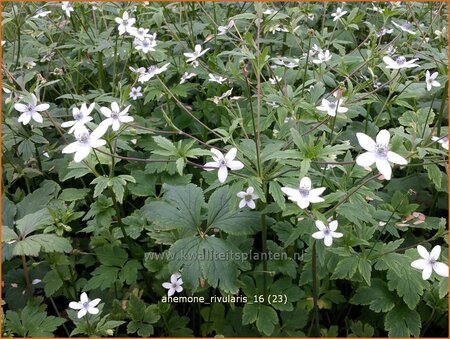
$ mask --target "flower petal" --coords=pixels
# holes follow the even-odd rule
[[[230,161],[234,160],[237,154],[237,149],[235,148],[231,148],[227,153],[225,156],[225,158],[229,161]]]
[[[369,152],[365,152],[357,156],[356,161],[357,164],[362,167],[368,167],[372,165],[376,160],[376,159],[373,153]]]
[[[111,116],[111,112],[112,113],[110,109],[107,107],[101,107],[100,110],[102,114],[108,118],[112,117]]]
[[[50,104],[39,104],[41,105],[37,105],[34,109],[34,111],[38,111],[37,112],[48,110],[50,106],[48,105]]]
[[[432,266],[433,265],[429,264],[423,269],[422,274],[423,281],[424,280],[426,280],[430,278],[432,273]]]
[[[422,270],[426,268],[425,267],[429,265],[429,261],[424,259],[420,259],[413,261],[411,264],[412,267],[418,269]]]
[[[449,275],[449,269],[448,265],[444,264],[445,263],[436,262],[433,267],[434,271],[439,275],[444,277],[448,277]]]
[[[88,307],[87,310],[88,313],[93,314],[97,314],[99,313],[99,309],[94,307]]]
[[[329,223],[329,227],[330,231],[334,232],[335,230],[336,232],[338,225],[338,221],[336,220],[334,220]]]
[[[379,144],[388,145],[390,140],[390,132],[384,129],[382,130],[380,130],[376,137],[376,143]]]
[[[304,209],[309,208],[307,207],[311,204],[310,203],[309,199],[306,199],[300,196],[297,200],[296,198],[297,205],[301,208]]]
[[[393,163],[401,165],[407,165],[407,160],[398,154],[394,152],[388,151],[387,156],[388,162],[389,160],[392,164]]]
[[[436,246],[431,250],[430,254],[430,258],[434,258],[432,259],[437,260],[439,258],[441,251],[441,246],[438,245]]]
[[[63,148],[62,153],[66,154],[70,153],[74,153],[78,151],[79,147],[78,142],[74,142]]]
[[[319,231],[312,234],[312,236],[313,238],[318,239],[323,239],[325,236],[323,232],[321,231]]]
[[[227,166],[232,170],[239,170],[243,168],[244,168],[244,164],[242,162],[235,160],[231,161],[229,161],[227,162]]]
[[[80,297],[80,302],[83,304],[88,302],[89,300],[87,294],[84,292],[83,292]]]
[[[312,183],[310,178],[308,177],[303,177],[300,181],[299,187],[302,188],[304,188],[310,190],[312,186]]]
[[[375,148],[376,144],[374,140],[367,135],[363,133],[357,133],[356,135],[359,143],[361,147],[370,152],[372,152]]]
[[[215,170],[220,167],[220,166],[221,165],[216,162],[209,162],[204,165],[204,169],[207,171],[211,171]]]
[[[183,287],[180,285],[178,285],[175,289],[175,291],[179,293],[183,291]]]
[[[42,115],[36,112],[33,112],[31,115],[31,116],[33,119],[34,120],[39,123],[42,123],[43,122],[43,118]]]
[[[315,223],[316,227],[321,231],[322,231],[326,230],[326,226],[325,225],[322,221],[318,220],[316,220]]]
[[[91,150],[91,148],[89,147],[80,147],[75,154],[74,159],[75,162],[80,162],[88,156]]]
[[[73,309],[78,310],[83,308],[83,305],[79,304],[81,303],[75,302],[70,302],[69,305],[69,307]]]
[[[171,296],[175,293],[175,289],[174,288],[170,288],[168,291],[168,296],[170,297]]]
[[[239,208],[244,208],[246,205],[246,201],[247,200],[244,199],[240,200],[239,204]]]
[[[80,318],[84,317],[87,313],[87,310],[84,308],[82,309],[78,312],[77,317]]]
[[[161,285],[165,288],[168,289],[172,288],[172,284],[168,282],[165,282]]]
[[[254,201],[253,200],[249,200],[248,202],[247,200],[247,206],[252,209],[255,209],[256,205]]]
[[[328,235],[324,237],[324,242],[325,246],[329,247],[330,246],[331,246],[333,241],[333,237],[330,235]]]
[[[94,307],[98,305],[99,304],[101,300],[100,298],[97,298],[93,300],[89,303],[90,307]]]
[[[215,154],[216,155],[218,159],[220,159],[224,158],[224,156],[221,151],[218,150],[214,148],[211,148],[211,152]]]
[[[224,183],[226,180],[228,173],[227,167],[225,166],[221,166],[218,171],[218,178],[220,183]]]
[[[28,110],[28,106],[24,104],[20,103],[16,103],[15,105],[14,103],[14,108],[18,111],[22,113]]]
[[[326,189],[326,187],[322,187],[318,188],[310,190],[309,195],[310,199],[312,197],[317,197],[321,195]]]
[[[334,238],[339,238],[343,237],[343,233],[338,232],[335,232],[331,233],[331,236]]]
[[[376,162],[376,166],[379,172],[384,176],[386,180],[391,180],[392,170],[388,161],[386,160],[377,160]]]
[[[417,250],[420,256],[427,261],[429,260],[430,256],[429,252],[428,252],[424,246],[420,245],[418,245],[417,248]]]

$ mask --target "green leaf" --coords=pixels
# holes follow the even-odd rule
[[[58,198],[61,200],[69,202],[80,200],[84,200],[87,194],[89,193],[90,189],[84,188],[85,189],[67,188],[62,191]]]
[[[409,309],[406,305],[402,304],[398,304],[396,307],[389,311],[386,315],[384,324],[386,329],[388,332],[389,337],[409,337],[413,336],[417,337],[420,335],[421,323],[421,319],[419,314],[417,311]]]
[[[241,251],[231,243],[225,240],[219,238],[208,236],[204,238],[194,236],[179,240],[172,245],[169,251],[169,271],[174,272],[182,270],[182,275],[183,281],[195,290],[199,285],[199,279],[204,278],[213,288],[220,287],[224,292],[237,293],[239,289],[237,283],[238,268],[246,267],[243,260]]]
[[[20,312],[20,313],[9,310],[6,313],[6,318],[5,327],[10,331],[20,337],[54,337],[53,332],[62,324],[67,320],[52,316],[48,316],[46,312],[41,312],[37,306],[26,305]]]
[[[58,236],[54,234],[35,234],[37,235],[32,235],[22,240],[17,242],[13,250],[13,255],[22,256],[20,255],[38,256],[41,250],[46,253],[57,252],[62,253],[66,252],[67,253],[72,251],[72,247],[68,239],[63,238]]]
[[[56,293],[63,285],[63,282],[58,274],[56,270],[52,270],[48,272],[47,273],[43,279],[44,284],[44,291],[46,296],[49,297]]]
[[[159,147],[165,150],[170,152],[170,154],[175,155],[177,154],[177,149],[173,143],[166,138],[165,138],[161,136],[154,136],[153,139]]]
[[[102,265],[122,267],[128,259],[128,255],[126,251],[119,247],[112,245],[105,245],[105,246],[97,248],[95,251],[99,261]]]
[[[250,324],[256,322],[256,326],[259,332],[266,336],[270,336],[273,332],[276,326],[279,322],[278,316],[275,310],[271,306],[259,304],[246,304],[243,309],[242,324]]]
[[[373,279],[371,286],[362,286],[357,289],[355,295],[351,298],[350,302],[354,304],[361,305],[368,305],[371,310],[375,312],[386,312],[392,310],[398,301],[394,293],[390,292],[385,282],[379,279]]]
[[[124,281],[128,284],[130,285],[136,282],[137,280],[138,272],[142,267],[142,266],[137,260],[133,259],[129,261],[123,266],[123,267],[119,275],[119,277],[120,281]]]
[[[108,187],[110,179],[107,177],[102,177],[102,176],[94,179],[91,183],[96,185],[94,191],[93,198],[95,198],[97,197]]]
[[[152,202],[146,205],[141,209],[143,216],[160,228],[166,230],[180,228],[194,230],[201,224],[201,208],[203,204],[203,193],[201,189],[193,184],[189,184],[184,186],[172,186],[164,184],[163,189],[165,190],[164,199],[165,201],[160,201]]]
[[[16,218],[20,219],[24,217],[29,214],[36,212],[47,207],[48,203],[54,198],[55,198],[60,189],[59,185],[53,181],[45,180],[41,187],[37,189],[27,196],[21,201],[16,205],[17,209],[17,213]]]
[[[430,164],[432,165],[428,165],[424,166],[427,172],[427,174],[429,178],[433,183],[436,188],[439,189],[441,188],[442,174],[442,173],[438,166],[434,164]]]
[[[17,230],[19,231],[22,238],[26,237],[29,234],[39,229],[52,224],[53,222],[52,218],[47,208],[45,208],[33,213],[29,214],[17,221]]]
[[[280,207],[283,211],[286,207],[285,202],[285,198],[282,191],[281,192],[281,187],[279,183],[276,181],[270,181],[269,184],[269,193],[273,198],[274,200]]]
[[[356,256],[350,256],[352,257],[347,257],[340,260],[338,264],[337,264],[332,276],[330,277],[333,279],[342,279],[346,278],[351,279],[356,272],[358,266],[358,262],[360,259]]]
[[[104,290],[109,288],[114,285],[118,278],[118,274],[120,269],[118,267],[106,266],[101,266],[97,268],[92,272],[93,277],[85,284],[83,290],[88,291],[99,288],[100,290]]]
[[[186,162],[185,164],[185,159],[183,158],[179,158],[176,160],[176,164],[177,170],[181,177],[183,174],[183,169],[184,169]]]
[[[112,189],[116,197],[117,201],[121,204],[123,203],[124,187],[126,183],[127,182],[122,181],[120,177],[115,177],[109,180],[109,186],[112,186]]]
[[[358,262],[358,270],[366,282],[369,287],[371,284],[371,275],[372,267],[370,261],[364,258],[360,258],[360,259]]]
[[[214,192],[211,196],[208,203],[208,215],[207,226],[210,228],[217,228],[222,230],[227,233],[234,235],[246,235],[253,234],[260,228],[261,217],[260,213],[255,211],[251,211],[248,209],[244,209],[229,211],[229,204],[230,200],[228,187],[221,187]]]

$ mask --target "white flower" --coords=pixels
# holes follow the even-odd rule
[[[319,230],[319,231],[312,234],[312,237],[316,239],[324,239],[324,244],[328,247],[332,245],[333,239],[334,238],[340,238],[344,235],[343,234],[339,232],[335,232],[337,229],[338,225],[338,221],[336,220],[331,221],[327,227],[322,221],[318,220],[314,223]]]
[[[436,261],[439,257],[442,248],[438,245],[433,248],[430,253],[422,245],[418,245],[417,248],[419,255],[424,259],[419,259],[412,262],[411,265],[414,268],[422,270],[422,277],[424,281],[430,278],[433,270],[439,275],[444,277],[448,277],[449,270],[448,265]]]
[[[146,70],[143,74],[142,72],[138,78],[138,82],[143,83],[148,81],[156,75],[160,74],[168,69],[168,67],[170,64],[171,63],[167,63],[160,68],[155,65],[150,66],[147,71]]]
[[[136,20],[137,19],[131,18],[129,18],[127,11],[125,11],[122,16],[122,18],[118,17],[115,18],[115,21],[118,25],[119,35],[122,35],[127,32],[133,35],[136,28],[132,27]]]
[[[280,81],[284,78],[277,76],[274,77],[276,78],[269,78],[269,83],[270,81],[271,85],[275,85],[280,82],[282,82]]]
[[[34,18],[45,17],[52,12],[50,11],[44,11],[43,8],[38,8],[40,9],[37,9],[34,16],[32,17]],[[64,8],[63,6],[63,10],[65,10]],[[69,15],[70,17],[70,13],[69,11]]]
[[[271,15],[277,12],[276,11],[276,10],[268,8],[269,9],[267,9],[262,13],[265,15]]]
[[[336,21],[343,16],[348,13],[347,11],[343,11],[342,8],[338,8],[337,7],[336,12],[332,13],[331,16],[334,17],[333,21]]]
[[[376,34],[377,37],[381,37],[387,34],[391,34],[393,31],[393,29],[388,29],[384,27],[382,27],[382,29],[378,32]]]
[[[33,279],[32,281],[32,285],[35,285],[40,283],[43,281],[40,279]]]
[[[324,51],[319,51],[318,54],[318,58],[313,60],[313,63],[318,64],[320,64],[329,61],[332,57],[332,56],[329,51],[330,50],[326,50]]]
[[[144,40],[146,38],[153,38],[154,41],[156,38],[156,33],[152,34],[154,35],[148,34],[149,30],[149,29],[142,28],[138,28],[138,29],[133,30],[130,34],[136,38],[140,40]]]
[[[335,116],[337,111],[338,114],[339,113],[345,113],[349,110],[347,109],[349,108],[343,107],[343,99],[336,100],[334,101],[330,101],[326,99],[322,99],[322,101],[321,106],[316,106],[316,107],[319,111],[323,111],[327,112],[327,114],[331,116]]]
[[[95,307],[100,303],[101,299],[99,298],[95,299],[91,301],[85,292],[83,292],[80,297],[80,301],[78,302],[73,301],[69,303],[69,307],[75,310],[79,310],[77,315],[79,319],[80,318],[84,317],[87,313],[94,314],[99,314],[99,309]]]
[[[157,46],[156,40],[149,38],[144,38],[143,40],[136,38],[134,41],[134,45],[136,50],[141,51],[144,53],[147,53],[151,51],[155,51],[155,47]]]
[[[231,89],[222,94],[219,98],[219,96],[214,96],[213,99],[209,99],[207,100],[212,100],[216,105],[219,104],[220,101],[225,98],[230,96],[232,92],[233,88],[231,88]]]
[[[433,136],[432,139],[434,141],[436,141],[441,144],[441,146],[447,150],[449,149],[449,142],[448,135],[441,137],[437,137]]]
[[[208,74],[209,78],[209,81],[212,82],[216,82],[220,84],[221,84],[228,79],[218,75],[214,75],[210,73]]]
[[[324,187],[313,189],[311,179],[308,177],[303,177],[300,181],[298,189],[291,188],[287,187],[282,187],[281,190],[287,195],[289,200],[296,202],[299,207],[303,209],[307,208],[311,203],[317,203],[322,202],[325,200],[319,196],[324,192],[326,188]]]
[[[183,282],[179,273],[173,273],[170,278],[170,282],[166,282],[161,285],[165,288],[168,289],[168,296],[171,296],[177,292],[179,293],[184,290],[182,286]]]
[[[218,36],[223,35],[225,35],[231,27],[235,26],[234,25],[234,20],[230,20],[228,24],[225,26],[218,26],[218,29],[219,33],[217,34]]]
[[[447,36],[447,28],[445,27],[443,27],[442,31],[440,30],[435,30],[434,33],[436,35],[436,39],[442,38],[446,38]]]
[[[18,103],[14,104],[14,108],[21,113],[22,113],[18,119],[18,122],[26,126],[30,122],[31,118],[38,123],[42,123],[43,121],[42,115],[38,112],[46,111],[49,107],[49,104],[41,104],[37,105],[37,99],[35,95],[31,93],[31,103],[27,104]]]
[[[63,1],[62,4],[62,10],[65,11],[66,14],[69,18],[70,16],[70,12],[74,11],[74,9],[71,3],[67,1]]]
[[[145,73],[146,71],[147,70],[143,67],[138,68],[136,69],[132,67],[129,67],[130,70],[134,73],[141,75]]]
[[[121,111],[116,101],[111,104],[111,109],[107,107],[101,107],[100,110],[103,115],[107,117],[107,119],[103,120],[100,124],[98,128],[106,130],[109,126],[112,126],[113,131],[119,130],[121,123],[128,123],[134,121],[134,118],[128,115],[128,111],[131,106],[130,105]]]
[[[395,61],[390,57],[389,56],[385,56],[384,58],[383,56],[383,61],[387,64],[386,68],[390,69],[394,69],[411,68],[418,67],[419,65],[415,64],[413,63],[419,59],[412,59],[408,61],[406,61],[406,57],[402,56],[397,57]]]
[[[185,55],[188,59],[185,61],[188,63],[194,61],[201,56],[206,53],[209,49],[210,48],[206,48],[206,49],[202,51],[202,49],[201,45],[197,44],[194,48],[194,52],[192,53],[184,53],[184,57]]]
[[[245,192],[243,191],[237,193],[237,197],[241,198],[241,200],[239,204],[239,208],[243,208],[247,206],[251,209],[255,209],[256,205],[254,201],[258,199],[258,197],[254,192],[254,188],[250,186]]]
[[[313,13],[309,13],[307,16],[308,20],[313,21],[315,18],[315,14]]]
[[[384,9],[380,7],[376,7],[373,3],[372,6],[372,8],[368,10],[371,10],[375,12],[382,13],[384,12]]]
[[[440,87],[440,83],[434,79],[438,78],[437,77],[438,75],[438,72],[434,72],[432,75],[427,69],[426,74],[426,86],[428,91],[429,91],[433,88],[431,87]]]
[[[191,73],[185,72],[182,76],[180,82],[180,84],[182,84],[186,82],[186,80],[187,80],[197,75],[196,73]]]
[[[386,130],[380,130],[376,137],[376,142],[366,134],[362,133],[357,133],[358,142],[362,148],[364,148],[367,152],[361,154],[356,158],[356,162],[359,166],[366,167],[371,166],[375,161],[378,171],[385,177],[386,181],[391,179],[392,170],[389,163],[393,163],[402,165],[406,165],[408,163],[406,159],[396,153],[389,151],[390,132]]]
[[[76,107],[73,108],[72,113],[74,120],[72,121],[68,121],[61,124],[61,127],[65,128],[70,127],[69,134],[70,134],[79,129],[82,129],[86,123],[93,120],[93,118],[89,116],[91,113],[96,103],[92,103],[88,109],[85,103],[83,103],[80,109]]]
[[[273,63],[274,62],[277,66],[278,65],[289,68],[294,68],[299,66],[299,59],[294,59],[282,58],[280,59],[274,59]]]
[[[289,32],[289,31],[284,25],[280,24],[276,24],[276,25],[270,27],[269,30],[272,34],[275,34],[275,32]]]
[[[75,153],[74,160],[76,162],[80,162],[89,155],[92,148],[97,148],[102,146],[106,144],[106,141],[99,138],[104,134],[104,130],[97,128],[90,134],[88,130],[84,127],[74,132],[77,141],[76,141],[66,146],[61,152],[65,154],[71,153]]]
[[[132,87],[129,95],[133,100],[137,100],[138,98],[143,96],[143,94],[141,92],[141,86],[136,87]]]
[[[239,170],[244,168],[244,164],[238,160],[234,160],[236,156],[237,152],[237,148],[231,148],[225,156],[219,150],[212,148],[210,151],[216,155],[212,157],[215,162],[209,162],[204,165],[206,171],[210,171],[218,169],[218,178],[221,183],[225,182],[228,175],[228,168],[231,170]]]
[[[402,30],[403,31],[413,35],[416,35],[416,32],[413,31],[408,28],[412,25],[410,23],[406,22],[405,22],[402,24],[401,25],[393,21],[392,20],[392,24],[396,27]]]

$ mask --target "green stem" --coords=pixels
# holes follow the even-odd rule
[[[318,310],[318,288],[317,283],[318,285],[317,276],[317,260],[316,245],[316,241],[314,241],[312,251],[312,292],[313,296],[314,312],[314,314],[315,336],[318,337],[320,336],[319,311]]]
[[[22,255],[22,263],[24,276],[26,284],[26,291],[29,297],[31,297],[32,292],[32,288],[29,275],[29,271],[27,266],[26,259],[25,255]]]

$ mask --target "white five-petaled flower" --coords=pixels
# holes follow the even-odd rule
[[[220,96],[215,96],[211,99],[207,99],[213,101],[216,105],[220,103],[219,102],[225,98],[228,98],[232,93],[233,88],[231,88],[231,89],[227,91]]]
[[[234,26],[234,20],[230,20],[228,24],[225,26],[218,26],[218,29],[219,33],[217,34],[218,36],[223,35],[225,35],[228,31],[229,30]]]
[[[209,78],[209,81],[212,82],[216,82],[220,84],[221,84],[228,79],[226,78],[225,78],[219,75],[215,75],[210,73],[208,74]]]
[[[275,32],[289,32],[289,29],[282,24],[277,24],[275,25],[270,27],[269,30],[272,34],[275,34]]]
[[[285,58],[278,58],[273,60],[273,62],[277,65],[278,65],[289,68],[295,68],[299,66],[299,63],[300,59],[296,58],[295,59]],[[274,66],[271,67],[274,68]]]
[[[343,106],[343,99],[336,100],[334,101],[330,101],[326,99],[322,99],[322,101],[321,106],[316,106],[316,108],[320,111],[328,112],[326,113],[331,116],[336,116],[336,113],[346,113],[349,109]]]
[[[433,136],[432,139],[433,141],[437,141],[441,146],[447,150],[449,150],[449,142],[448,135],[445,136],[441,137],[439,137]]]
[[[254,188],[250,186],[245,192],[243,191],[237,193],[237,198],[238,196],[241,200],[239,204],[239,208],[243,208],[247,206],[251,209],[255,209],[256,205],[254,200],[258,200],[258,196],[254,193]]]
[[[43,8],[38,8],[40,9],[37,9],[34,16],[32,17],[34,18],[45,17],[52,12],[50,11],[44,11]],[[63,9],[64,11],[64,8]]]
[[[406,61],[406,57],[402,56],[397,57],[394,61],[391,57],[387,56],[383,56],[383,61],[387,64],[386,68],[391,69],[413,68],[419,66],[418,64],[414,64],[414,62],[418,60],[417,58]]]
[[[101,299],[99,298],[92,300],[90,300],[85,292],[83,292],[80,297],[80,301],[78,302],[73,301],[69,303],[69,307],[75,310],[79,310],[77,315],[78,319],[84,317],[87,313],[94,314],[98,314],[99,310],[96,306],[100,303]]]
[[[289,200],[296,202],[299,207],[303,209],[307,208],[311,203],[317,203],[322,202],[325,200],[319,196],[324,192],[326,188],[324,187],[313,189],[311,179],[308,177],[303,177],[300,181],[298,189],[291,188],[287,187],[282,187],[281,190],[287,195]]]
[[[271,85],[275,85],[280,82],[282,82],[280,81],[284,78],[277,76],[273,77],[275,78],[269,78],[269,81]]]
[[[317,64],[321,64],[328,61],[332,58],[332,56],[329,51],[330,50],[327,50],[323,51],[319,51],[316,59],[313,60],[313,63]]]
[[[393,21],[392,20],[392,24],[396,27],[402,30],[403,31],[413,35],[417,35],[415,34],[417,33],[411,30],[410,31],[411,24],[407,22],[405,22],[402,24],[401,25]]]
[[[75,131],[74,133],[76,141],[66,146],[61,152],[65,154],[71,153],[75,153],[74,160],[76,162],[80,162],[89,155],[92,148],[97,148],[105,145],[106,141],[100,138],[104,133],[104,129],[97,128],[91,133],[84,127]]]
[[[225,182],[228,175],[228,168],[231,170],[239,170],[244,168],[244,164],[238,160],[234,160],[237,154],[237,148],[231,148],[225,156],[219,150],[212,148],[211,151],[215,156],[212,157],[214,161],[213,162],[209,162],[204,165],[206,171],[210,171],[218,169],[218,178],[221,183]]]
[[[156,40],[155,40],[151,38],[146,38],[142,39],[136,38],[134,41],[134,45],[136,50],[141,51],[144,53],[152,52],[155,51],[155,47],[157,46]]]
[[[387,34],[391,34],[393,31],[393,29],[390,29],[383,27],[382,28],[378,33],[377,31],[376,35],[377,37],[381,37]]]
[[[108,118],[101,122],[98,128],[103,129],[106,133],[106,129],[110,126],[112,126],[113,131],[117,131],[120,127],[121,123],[128,123],[134,121],[134,118],[128,115],[128,111],[131,106],[130,105],[121,111],[117,102],[113,102],[111,105],[111,109],[107,107],[101,107],[100,110],[103,115]]]
[[[328,247],[332,245],[333,239],[334,238],[340,238],[344,235],[340,232],[336,232],[338,225],[338,221],[336,220],[331,221],[327,227],[322,221],[318,220],[314,222],[319,231],[312,234],[312,237],[316,239],[324,239],[324,244]]]
[[[437,261],[439,257],[442,248],[438,245],[433,248],[430,253],[422,245],[418,245],[417,248],[419,255],[424,259],[419,259],[412,262],[411,265],[414,268],[422,270],[422,277],[424,281],[430,278],[433,270],[439,275],[444,277],[448,277],[449,273],[448,265]]]
[[[22,114],[18,117],[18,122],[26,126],[30,122],[31,118],[38,123],[42,123],[43,121],[42,115],[38,112],[46,111],[49,107],[49,104],[37,104],[37,99],[35,95],[31,93],[31,103],[27,104],[18,103],[14,104],[14,108]]]
[[[129,18],[128,12],[126,11],[122,14],[122,18],[118,17],[115,18],[115,21],[118,25],[119,35],[122,35],[127,32],[127,33],[134,34],[135,29],[136,30],[133,26],[136,20],[135,18]]]
[[[198,44],[194,46],[194,52],[192,53],[184,53],[184,57],[185,55],[188,59],[185,61],[188,63],[194,61],[201,56],[206,53],[209,49],[209,48],[202,50],[202,46]]]
[[[432,75],[427,69],[426,74],[426,86],[428,91],[429,91],[433,88],[431,87],[440,87],[440,83],[439,82],[435,80],[439,74],[437,73],[439,72],[434,72]]]
[[[336,21],[343,16],[348,13],[347,11],[343,11],[342,8],[338,8],[337,7],[336,12],[332,13],[331,16],[334,17],[333,21]]]
[[[168,289],[168,297],[172,296],[176,292],[181,293],[179,292],[183,291],[183,287],[181,286],[183,283],[180,273],[176,273],[172,274],[170,278],[170,282],[165,282],[161,285],[166,289]]]
[[[389,150],[390,133],[386,130],[380,130],[376,137],[376,141],[375,141],[367,135],[363,133],[356,133],[358,141],[361,147],[367,151],[367,152],[361,154],[356,158],[356,162],[359,166],[368,167],[375,163],[378,170],[384,177],[387,180],[391,180],[392,170],[389,162],[401,165],[407,165],[407,160],[398,154]]]
[[[149,31],[149,29],[142,28],[138,28],[138,29],[133,30],[130,34],[136,38],[140,40],[144,40],[146,38],[153,38],[154,41],[156,38],[156,33],[155,33],[152,35],[148,33]]]
[[[93,120],[93,118],[89,116],[94,108],[95,104],[96,103],[92,103],[88,109],[85,103],[83,103],[80,109],[76,107],[73,108],[72,113],[74,120],[72,121],[68,121],[61,124],[61,127],[65,128],[70,127],[69,131],[69,135],[70,134],[79,129],[82,129],[86,123]]]
[[[141,92],[142,89],[141,86],[136,87],[132,87],[129,95],[133,100],[137,100],[138,98],[143,96],[143,94]]]
[[[150,66],[147,70],[140,74],[138,78],[138,82],[143,83],[148,81],[156,75],[160,74],[168,69],[168,66],[171,64],[169,63],[168,63],[159,68],[155,65]]]
[[[65,11],[66,14],[69,18],[70,16],[70,12],[74,11],[74,9],[71,3],[72,2],[64,1],[63,1],[61,6],[63,11]]]
[[[197,75],[196,73],[191,73],[185,72],[182,76],[180,82],[180,84],[183,84],[184,83],[189,79]]]

